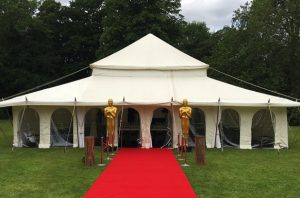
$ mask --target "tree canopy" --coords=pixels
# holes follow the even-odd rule
[[[54,0],[0,0],[0,75],[0,97],[6,97],[32,87],[85,67],[94,61],[117,51],[147,34],[152,33],[188,54],[209,64],[210,66],[252,83],[299,98],[300,94],[299,86],[300,82],[300,0],[254,0],[242,6],[233,13],[232,26],[227,26],[216,32],[210,32],[208,28],[204,22],[187,22],[181,14],[181,0],[72,0],[69,6],[64,6]],[[255,89],[209,69],[209,75],[221,80],[255,90]],[[90,71],[85,71],[58,83],[62,83],[87,76]]]

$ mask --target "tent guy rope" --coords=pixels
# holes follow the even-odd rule
[[[3,99],[6,100],[19,96],[23,94],[26,94],[32,91],[34,91],[38,89],[54,83],[59,81],[76,74],[89,68],[91,67],[88,67],[90,66],[85,67],[76,71],[61,77],[56,79],[40,85],[34,87],[18,93],[7,97]]]
[[[211,69],[221,74],[236,80],[251,86],[267,91],[272,93],[275,94],[291,99],[295,100],[296,102],[300,99],[295,97],[291,96],[275,91],[271,90],[261,86],[257,85],[254,84],[244,80],[238,78],[226,73],[214,68],[210,66],[209,69]]]

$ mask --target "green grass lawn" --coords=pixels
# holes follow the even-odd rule
[[[63,148],[42,149],[32,148],[16,148],[12,151],[11,147],[12,143],[12,128],[9,122],[5,121],[0,121],[0,127],[5,131],[6,137],[0,130],[0,197],[82,197],[89,188],[93,182],[99,175],[103,169],[102,167],[85,167],[81,160],[84,155],[84,149],[70,148],[65,153]],[[99,152],[97,148],[97,162],[99,163]]]
[[[295,197],[300,197],[300,127],[292,127],[289,131],[289,142],[290,148],[288,149],[278,151],[273,149],[260,149],[250,150],[228,149],[224,149],[224,152],[216,149],[209,149],[206,153],[206,160],[207,162],[205,166],[196,166],[194,158],[194,153],[188,153],[188,162],[192,166],[183,168],[191,184],[199,197],[261,197],[265,198],[268,197],[272,198],[276,197],[280,198]]]
[[[300,128],[295,127],[290,129],[290,148],[288,149],[279,151],[272,149],[240,150],[236,149],[226,149],[222,152],[216,149],[211,149],[207,150],[206,157],[207,164],[204,166],[197,166],[194,162],[194,153],[188,153],[188,163],[192,166],[183,168],[193,187],[199,197],[270,197],[299,197],[300,193]],[[84,167],[81,161],[85,150],[69,148],[65,154],[63,148],[41,149],[19,148],[11,150],[12,140],[12,129],[9,121],[0,121],[0,127],[5,131],[6,137],[0,130],[0,197],[82,197],[104,168],[97,167]],[[97,149],[97,162],[99,162],[99,149]]]

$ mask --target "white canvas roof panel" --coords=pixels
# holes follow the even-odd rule
[[[158,38],[152,34],[149,34],[135,42],[119,51],[111,55],[96,62],[91,64],[91,68],[98,68],[121,69],[138,69],[167,70],[193,69],[200,68],[207,68],[208,65],[182,52],[165,42]]]

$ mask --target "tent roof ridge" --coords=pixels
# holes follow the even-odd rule
[[[100,60],[95,62],[90,65],[91,68],[119,69],[124,69],[128,70],[137,69],[142,69],[146,70],[150,69],[163,70],[172,70],[193,69],[197,69],[201,68],[206,69],[210,66],[188,55],[150,33],[124,48]]]

